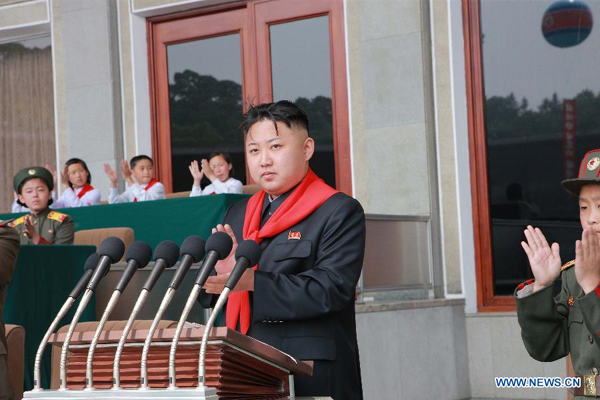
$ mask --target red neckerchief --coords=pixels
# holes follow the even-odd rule
[[[148,183],[146,187],[142,188],[146,191],[147,191],[153,186],[157,183],[158,183],[158,180],[154,178],[153,177],[149,183]],[[138,202],[137,197],[134,197],[134,202]]]
[[[94,188],[89,184],[85,184],[77,195],[78,198],[80,199],[87,193],[93,190]]]
[[[339,191],[330,187],[321,179],[316,176],[310,168],[302,181],[284,201],[267,221],[264,226],[260,228],[261,215],[266,192],[262,190],[250,198],[246,208],[243,230],[243,238],[253,240],[260,244],[262,240],[279,234],[303,220],[311,214],[328,199]],[[246,334],[250,326],[250,304],[248,291],[230,293],[227,305],[226,319],[227,327],[235,330],[239,319],[241,332]],[[258,269],[258,264],[254,269]]]

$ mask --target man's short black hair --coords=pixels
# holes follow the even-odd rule
[[[143,155],[139,155],[134,157],[130,160],[130,167],[131,169],[135,168],[136,164],[140,161],[142,160],[146,160],[150,161],[153,166],[154,164],[153,160],[149,156]]]
[[[88,174],[86,182],[87,184],[91,184],[91,173],[88,168],[87,164],[82,160],[78,158],[71,158],[65,163],[66,167],[69,167],[70,165],[79,164],[82,166],[87,173]],[[73,184],[72,184],[69,179],[67,182],[70,187],[73,188]]]
[[[244,115],[240,126],[246,136],[252,126],[257,123],[264,120],[269,120],[273,122],[277,132],[277,122],[283,122],[289,129],[293,126],[305,129],[310,135],[308,118],[304,111],[291,101],[286,100],[282,100],[275,103],[266,103],[254,106],[252,104],[249,109]]]

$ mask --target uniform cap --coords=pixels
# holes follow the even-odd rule
[[[32,178],[39,178],[46,182],[50,191],[54,190],[54,179],[52,173],[43,167],[36,166],[34,167],[28,167],[21,170],[14,176],[13,183],[14,191],[19,194],[19,186],[26,180]]]
[[[562,186],[565,190],[574,195],[579,196],[580,191],[582,186],[592,183],[600,184],[600,149],[592,150],[586,153],[580,165],[578,176],[577,178],[569,179],[562,181]]]

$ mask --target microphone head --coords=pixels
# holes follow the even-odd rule
[[[191,255],[195,262],[197,262],[203,258],[205,254],[205,240],[199,236],[195,235],[191,235],[185,239],[181,246],[180,253],[182,257],[186,254]]]
[[[230,236],[226,232],[218,231],[214,233],[207,239],[205,249],[207,253],[210,251],[215,251],[219,255],[219,259],[222,260],[226,258],[230,253],[232,249],[233,242]]]
[[[252,240],[244,240],[238,245],[235,256],[236,260],[242,257],[248,259],[250,263],[249,268],[257,264],[260,258],[261,254],[261,250],[260,245],[256,242]]]
[[[92,253],[87,259],[84,266],[84,270],[94,270],[96,267],[99,261],[99,257],[98,253]]]
[[[141,241],[136,241],[131,244],[127,250],[125,258],[128,261],[134,260],[137,261],[139,269],[144,268],[149,262],[152,256],[152,249],[150,245],[145,242]]]
[[[156,247],[154,252],[154,256],[155,260],[162,259],[167,263],[166,269],[172,267],[177,261],[179,257],[179,248],[175,242],[168,240],[166,240],[159,243]]]
[[[100,245],[98,250],[98,254],[100,257],[104,256],[108,256],[113,264],[118,262],[123,256],[125,250],[125,246],[122,240],[116,237],[106,237]]]

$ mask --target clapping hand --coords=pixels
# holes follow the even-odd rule
[[[203,288],[208,292],[216,294],[221,293],[228,278],[236,263],[235,254],[238,244],[233,231],[229,225],[224,225],[219,224],[217,227],[212,229],[212,234],[218,231],[227,233],[231,238],[233,242],[232,249],[228,257],[223,260],[218,261],[215,266],[217,272],[217,276],[209,277]]]
[[[31,215],[26,215],[24,218],[24,233],[35,243],[33,244],[38,244],[39,242],[40,237],[33,223]]]
[[[110,181],[110,187],[112,188],[116,188],[117,186],[118,178],[118,174],[116,170],[111,167],[108,163],[104,163],[104,170],[106,174]]]
[[[204,171],[199,168],[199,164],[197,160],[193,160],[189,167],[190,172],[194,179],[193,186],[200,186],[200,183],[204,175]]]
[[[68,166],[65,165],[61,175],[61,183],[64,188],[67,188],[71,185],[69,185]]]
[[[122,160],[120,164],[122,173],[124,180],[128,182],[131,185],[135,184],[134,183],[132,179],[132,172],[127,161],[126,160]]]
[[[551,285],[560,274],[561,270],[561,263],[559,247],[558,243],[554,243],[550,247],[545,237],[539,228],[535,228],[529,225],[524,232],[528,242],[523,241],[521,244],[527,255],[532,272],[535,278],[533,285],[533,290],[536,291]]]
[[[578,283],[586,294],[590,292],[596,288],[600,282],[600,244],[598,235],[593,227],[588,227],[583,232],[581,241],[576,241],[576,261],[574,266],[576,279]]]
[[[52,169],[52,167],[48,164],[47,164],[43,167],[46,169],[51,173],[53,177],[53,181],[54,187],[56,187],[57,181],[57,175],[56,170]]]
[[[208,179],[212,182],[216,179],[216,175],[213,173],[212,169],[209,164],[208,160],[204,159],[202,159],[201,164],[203,173],[205,174]]]

